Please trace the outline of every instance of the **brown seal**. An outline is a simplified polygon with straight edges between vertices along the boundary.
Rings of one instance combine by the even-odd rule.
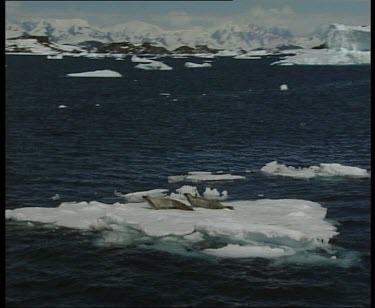
[[[222,209],[227,208],[233,210],[235,209],[231,206],[225,206],[221,204],[215,200],[211,200],[200,197],[194,196],[188,193],[185,193],[184,195],[188,200],[190,204],[194,207],[199,207],[211,209]]]

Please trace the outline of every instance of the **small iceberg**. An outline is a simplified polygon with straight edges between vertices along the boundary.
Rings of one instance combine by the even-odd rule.
[[[334,177],[332,176],[350,177],[369,178],[370,174],[367,170],[356,167],[346,166],[336,163],[322,163],[318,166],[312,166],[304,168],[298,168],[291,166],[287,166],[283,164],[280,164],[276,161],[272,161],[260,169],[262,173],[263,172],[270,175],[275,175],[280,176],[291,177],[299,179],[308,179],[316,177]]]
[[[200,64],[191,62],[186,62],[184,66],[188,68],[197,68],[212,67],[212,64],[208,63],[204,63]]]
[[[131,58],[131,62],[136,63],[152,63],[156,61],[150,59],[137,57],[138,56],[133,55]]]
[[[168,182],[171,183],[175,183],[184,181],[187,182],[213,181],[229,181],[241,179],[245,179],[245,177],[237,175],[227,174],[214,174],[210,172],[197,171],[195,172],[188,172],[188,175],[184,175],[170,176],[168,178]]]
[[[287,91],[289,89],[287,85],[286,84],[282,84],[281,86],[280,84],[280,90],[283,91]]]
[[[47,55],[47,59],[59,59],[57,60],[63,59],[63,55],[62,54],[59,54],[55,55]]]
[[[69,106],[63,105],[59,105],[58,108],[61,109],[67,108]]]
[[[139,64],[135,66],[136,69],[151,70],[172,70],[173,68],[169,66],[168,65],[158,61],[152,61],[151,59],[152,62],[144,64]]]
[[[111,70],[95,70],[97,71],[93,71],[78,73],[71,73],[66,75],[66,76],[71,77],[121,77],[123,76],[119,73]]]

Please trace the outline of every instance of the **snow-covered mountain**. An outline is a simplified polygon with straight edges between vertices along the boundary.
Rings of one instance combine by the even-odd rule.
[[[58,19],[44,19],[38,20],[23,21],[17,24],[6,24],[6,38],[16,37],[26,33],[30,35],[41,36],[48,36],[52,42],[63,44],[76,44],[86,41],[98,41],[103,43],[128,41],[133,44],[140,44],[148,42],[156,46],[161,46],[171,50],[184,45],[192,47],[199,45],[206,45],[212,48],[231,49],[240,49],[249,50],[260,47],[265,48],[272,48],[281,43],[289,43],[293,37],[287,29],[274,27],[268,28],[243,24],[239,25],[230,23],[206,30],[197,29],[177,30],[164,30],[157,26],[148,23],[137,21],[128,22],[123,24],[101,29],[91,26],[87,21],[79,19],[60,20]]]
[[[291,34],[288,29],[281,27],[263,27],[242,23],[230,22],[208,29],[165,30],[155,25],[139,21],[133,21],[118,25],[104,28],[92,27],[86,20],[78,19],[42,19],[22,21],[16,24],[12,24],[6,21],[6,38],[15,38],[26,34],[36,36],[48,36],[52,43],[63,44],[70,44],[83,47],[87,41],[92,45],[103,43],[126,42],[137,45],[149,43],[155,46],[163,47],[171,51],[182,46],[194,47],[198,45],[205,45],[210,48],[226,50],[242,50],[249,51],[260,48],[267,49],[272,49],[282,46],[292,45],[297,47],[310,48],[320,45],[325,46],[331,49],[370,50],[370,26],[357,27],[334,24],[319,28],[309,36],[301,37],[296,37]]]

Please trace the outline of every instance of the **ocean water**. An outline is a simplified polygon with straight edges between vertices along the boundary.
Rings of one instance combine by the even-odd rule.
[[[184,59],[160,58],[167,64],[173,67],[173,71],[146,71],[134,69],[135,64],[129,60],[70,58],[48,60],[42,56],[6,56],[6,209],[30,207],[57,207],[61,202],[98,201],[111,204],[122,200],[112,194],[116,190],[125,193],[159,188],[178,189],[183,183],[168,183],[168,176],[184,174],[190,171],[220,171],[245,176],[241,181],[194,184],[202,193],[206,186],[228,191],[228,201],[268,199],[301,199],[316,202],[327,209],[326,219],[336,226],[339,234],[331,240],[338,262],[324,262],[318,249],[288,262],[265,258],[240,258],[194,257],[172,243],[151,245],[147,248],[124,241],[103,244],[101,232],[82,231],[39,224],[31,225],[21,221],[6,221],[6,305],[10,307],[68,307],[183,306],[324,307],[366,307],[370,305],[371,252],[370,235],[370,178],[337,177],[302,179],[266,175],[258,170],[274,159],[288,166],[307,167],[327,163],[336,163],[370,170],[370,66],[270,66],[278,57],[269,57],[259,60],[214,59],[212,68],[190,69],[184,67],[184,62],[203,62],[194,58]],[[122,74],[123,78],[68,78],[65,74],[110,69]],[[289,91],[279,91],[282,84],[288,84]],[[56,194],[60,194],[60,200],[50,200]],[[69,106],[60,110],[59,105]]]

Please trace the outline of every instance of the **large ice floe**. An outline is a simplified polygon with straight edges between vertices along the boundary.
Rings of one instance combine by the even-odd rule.
[[[121,77],[123,76],[119,73],[111,70],[95,70],[97,71],[93,71],[78,73],[71,73],[66,75],[66,76],[71,77]]]
[[[333,253],[329,240],[338,234],[335,225],[325,220],[327,210],[317,203],[305,200],[285,199],[277,200],[263,199],[252,201],[246,200],[225,202],[221,201],[223,205],[232,206],[235,210],[196,208],[192,211],[183,211],[175,209],[167,210],[154,210],[145,202],[136,202],[108,204],[96,201],[86,202],[63,202],[56,208],[30,207],[6,210],[6,220],[23,221],[30,226],[52,226],[56,229],[62,227],[95,232],[99,237],[98,242],[104,245],[118,245],[124,247],[131,245],[141,248],[161,249],[169,252],[188,254],[197,256],[212,255],[217,257],[242,258],[262,257],[272,259],[302,254],[315,253],[317,248],[324,250],[328,260]],[[186,185],[177,190],[176,198],[188,204],[186,200],[182,200],[183,193],[188,192],[198,195],[196,187]],[[133,197],[152,191],[145,191],[126,195]],[[205,194],[216,194],[216,189],[206,189]],[[164,194],[165,190],[154,190],[154,192]]]
[[[168,176],[168,182],[170,183],[185,182],[191,182],[212,181],[230,181],[242,179],[245,179],[245,177],[237,175],[219,173],[215,173],[203,171],[193,171],[187,173],[189,174],[185,175]]]
[[[337,163],[322,163],[317,166],[313,166],[302,168],[297,168],[292,166],[288,166],[281,164],[276,161],[271,161],[273,162],[268,163],[259,170],[267,174],[281,176],[297,178],[304,179],[308,179],[316,177],[333,177],[337,176],[342,177],[348,177],[369,178],[371,173],[364,169],[356,167],[342,165]]]
[[[363,26],[359,27],[336,24],[332,24],[320,32],[320,38],[325,44],[327,48],[321,49],[307,49],[299,51],[300,54],[288,57],[285,59],[271,63],[271,65],[286,65],[290,64],[309,65],[347,65],[370,64],[371,60],[371,39],[370,26]]]
[[[186,62],[184,65],[185,67],[190,68],[199,68],[212,67],[212,64],[208,63],[202,63],[202,64],[190,62]]]
[[[172,70],[173,68],[164,63],[157,61],[151,60],[149,60],[153,62],[143,63],[139,64],[135,66],[136,69],[151,70]]]

